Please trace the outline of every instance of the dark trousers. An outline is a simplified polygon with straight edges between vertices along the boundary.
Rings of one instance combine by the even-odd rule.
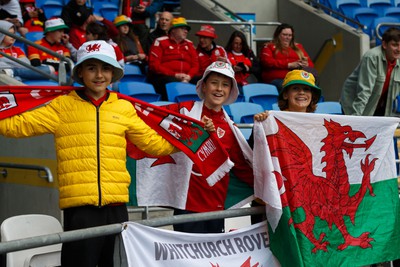
[[[108,236],[104,236],[71,242],[63,243],[61,257],[61,262],[63,267],[107,267],[113,267],[113,257],[114,251],[115,235],[110,235]],[[126,205],[121,205],[117,206],[107,206],[103,207],[87,206],[64,209],[64,231],[68,231],[110,224],[120,223],[128,221],[128,215]]]
[[[189,233],[223,233],[224,231],[224,219],[218,219],[214,220],[194,222],[179,224],[177,224],[173,225],[174,231],[184,232]],[[174,215],[193,214],[196,212],[186,211],[187,210],[174,209]]]

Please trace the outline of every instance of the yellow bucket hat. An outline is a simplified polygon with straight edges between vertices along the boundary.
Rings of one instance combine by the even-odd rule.
[[[318,99],[320,98],[321,94],[321,88],[315,85],[315,78],[313,74],[309,72],[302,70],[293,70],[289,72],[288,72],[285,77],[283,81],[282,88],[280,95],[280,98],[284,89],[291,85],[296,84],[301,84],[306,85],[312,88],[314,92],[318,97]]]
[[[191,28],[187,23],[186,19],[183,17],[177,17],[172,20],[172,25],[169,30],[170,31],[175,28],[181,27],[185,27],[189,32],[191,29]]]
[[[113,22],[116,27],[120,26],[121,25],[130,23],[133,21],[130,18],[125,15],[120,15],[115,18]]]

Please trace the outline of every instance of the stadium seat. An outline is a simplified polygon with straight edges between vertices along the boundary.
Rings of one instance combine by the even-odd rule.
[[[97,9],[98,11],[98,13],[103,17],[111,21],[113,21],[119,14],[119,8],[116,4],[112,4],[111,2],[103,4],[102,4],[97,8],[98,7],[94,7],[95,12]]]
[[[379,16],[384,16],[385,10],[386,9],[393,6],[392,4],[392,0],[367,0],[367,7],[369,7],[374,9],[381,15]]]
[[[59,1],[46,1],[42,4],[42,8],[47,19],[49,19],[53,17],[60,17],[61,15],[62,10],[63,6],[63,3]]]
[[[249,137],[250,137],[252,132],[252,128],[239,128],[242,133],[247,141],[248,139],[249,141]]]
[[[159,101],[161,97],[159,94],[157,94],[152,84],[143,82],[133,81],[128,81],[124,82],[120,82],[118,86],[119,90],[120,93],[123,94],[139,99],[146,102],[152,102]]]
[[[33,32],[28,32],[25,34],[25,38],[29,40],[30,41],[34,42],[43,38],[44,36],[44,32],[42,31],[31,31]]]
[[[255,114],[265,111],[261,105],[253,103],[245,102],[237,102],[229,105],[228,104],[230,116],[231,115],[232,115],[233,121],[236,123],[252,123],[254,122],[253,117]]]
[[[120,81],[136,81],[145,82],[146,78],[146,77],[142,72],[139,66],[132,64],[125,64],[124,69],[124,75]]]
[[[2,222],[0,232],[2,242],[44,235],[59,233],[63,232],[62,226],[58,220],[52,216],[41,214],[28,214],[26,215],[21,215],[8,218]],[[24,266],[28,267],[39,266],[61,266],[61,249],[62,243],[53,245],[7,253],[6,259],[7,263],[6,267]]]
[[[272,110],[278,110],[279,112],[280,109],[278,105],[278,103],[273,103],[272,106]]]
[[[263,83],[255,83],[251,84],[245,85],[243,87],[243,94],[245,98],[245,101],[248,102],[259,104],[265,109],[263,110],[268,110],[272,109],[272,104],[276,102],[277,102],[279,93],[275,85]]]
[[[364,32],[370,36],[372,36],[373,32],[371,26],[374,19],[379,17],[379,14],[375,9],[367,7],[360,7],[362,8],[357,8],[353,10],[353,13],[352,18],[353,18],[357,21],[367,27],[363,29]]]
[[[360,0],[337,0],[336,5],[337,3],[337,10],[338,10],[346,16],[349,17],[351,17],[353,13],[354,9],[359,8],[361,7],[361,3]]]
[[[154,101],[156,102],[151,102],[151,104],[158,106],[170,105],[171,104],[176,104],[175,102],[165,101]]]
[[[180,82],[171,82],[166,84],[166,90],[168,101],[175,102],[181,102],[191,100],[196,100],[194,101],[200,100],[200,99],[197,94],[196,89],[196,85],[188,83]]]
[[[32,85],[45,86],[58,86],[59,84],[59,83],[53,80],[27,80],[22,82],[24,83],[24,84],[32,86]]]
[[[400,7],[400,0],[393,0],[393,6],[396,7]]]
[[[336,114],[340,115],[344,113],[342,113],[342,108],[340,103],[335,101],[325,101],[327,102],[322,102],[317,104],[317,107],[315,113],[332,114]]]
[[[395,6],[387,8],[384,11],[384,16],[395,17],[400,18],[400,7],[393,7]]]

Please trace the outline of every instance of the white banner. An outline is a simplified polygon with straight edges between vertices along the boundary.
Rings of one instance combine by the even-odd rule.
[[[176,232],[163,229],[154,228],[131,222],[127,222],[125,230],[121,232],[128,260],[129,266],[176,267],[182,266],[187,267],[194,267],[198,266],[205,267],[280,267],[280,265],[269,249],[269,240],[266,222],[259,223],[254,225],[236,230],[228,233],[216,234],[196,234]]]

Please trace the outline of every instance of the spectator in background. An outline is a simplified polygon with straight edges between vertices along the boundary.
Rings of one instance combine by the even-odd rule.
[[[86,21],[89,16],[93,14],[93,8],[92,8],[88,6],[87,7],[86,0],[70,0],[62,9],[61,17],[69,28],[72,28],[74,25],[79,26],[83,25]]]
[[[196,34],[199,39],[198,45],[196,49],[198,54],[199,64],[199,71],[198,73],[199,79],[208,66],[215,61],[219,61],[228,62],[227,58],[227,54],[225,50],[222,46],[217,45],[214,41],[217,37],[215,32],[215,28],[209,25],[202,25],[200,29]]]
[[[392,104],[400,92],[400,71],[399,67],[400,49],[400,28],[392,27],[386,30],[382,37],[382,44],[367,51],[363,56],[359,64],[345,81],[342,88],[342,92],[340,100],[344,114],[349,115],[372,116],[398,116],[392,110]]]
[[[313,67],[313,62],[301,44],[295,42],[295,35],[294,28],[288,24],[284,23],[279,25],[275,31],[271,42],[265,44],[262,49],[260,58],[262,69],[262,81],[265,83],[270,83],[276,85],[279,91],[282,90],[282,82],[285,76],[290,70],[308,67]]]
[[[114,21],[114,25],[118,28],[119,33],[115,39],[114,39],[123,54],[125,63],[133,64],[139,66],[143,74],[147,73],[146,72],[147,60],[147,56],[144,51],[138,37],[133,31],[131,25],[131,19],[124,15],[117,16]]]
[[[124,56],[121,50],[115,42],[109,37],[108,32],[108,27],[104,24],[98,21],[92,21],[87,25],[86,29],[85,38],[87,41],[100,40],[106,41],[109,44],[114,48],[116,55],[117,62],[119,63],[122,68],[124,67],[125,63]],[[110,26],[114,27],[116,26],[112,25]]]
[[[141,43],[145,44],[149,34],[149,28],[145,20],[155,18],[156,13],[162,10],[163,0],[131,0],[131,4],[132,8],[131,16],[133,27],[134,33],[138,36]]]
[[[42,9],[37,7],[36,6],[35,0],[19,0],[20,6],[21,4],[22,15],[24,23],[24,27],[28,29],[29,32],[38,31],[43,31],[44,29],[44,22],[46,21],[46,17]]]
[[[173,17],[172,13],[168,12],[169,11],[164,11],[159,15],[156,28],[149,34],[146,42],[144,46],[143,47],[146,54],[148,54],[149,50],[155,39],[159,38],[157,37],[167,36],[170,28],[172,24]]]
[[[45,21],[44,37],[36,42],[35,43],[66,57],[71,58],[71,53],[69,49],[62,43],[63,40],[68,42],[68,36],[63,32],[68,29],[64,22],[61,18],[53,18]],[[58,71],[60,62],[60,59],[43,51],[36,48],[32,46],[28,46],[28,57],[30,61],[32,66],[37,66],[46,65],[50,66],[56,70],[54,71]],[[69,67],[69,65],[66,66]]]
[[[188,32],[191,28],[183,17],[173,18],[171,29],[169,29],[169,35],[156,39],[150,50],[149,57],[149,66],[148,81],[153,84],[157,92],[162,95],[162,100],[167,100],[165,84],[169,82],[189,82],[194,83],[196,74],[198,74],[199,64],[196,50],[193,44],[190,40],[186,39]]]
[[[25,35],[28,31],[28,29],[24,27],[23,26],[24,21],[23,20],[21,7],[18,1],[19,0],[0,0],[0,20],[4,20],[8,21],[12,23],[16,26],[17,31],[21,36],[25,36]]]
[[[35,79],[47,79],[43,75],[20,64],[4,56],[0,55],[0,67],[1,71],[9,76],[21,81]],[[26,56],[24,52],[20,47],[14,46],[15,39],[7,35],[0,33],[0,51],[14,58],[19,60],[24,63],[30,65],[29,59]],[[10,22],[4,20],[0,20],[0,28],[11,33],[16,34],[16,26]],[[42,71],[48,74],[54,74],[54,68],[47,66],[38,66],[37,69]]]
[[[250,48],[247,42],[245,35],[240,31],[234,31],[231,35],[226,46],[226,50],[228,55],[228,59],[232,66],[235,72],[235,78],[239,86],[239,88],[249,83],[248,79],[251,74],[255,75],[253,80],[258,81],[257,76],[258,78],[259,66],[259,62],[253,51]]]

